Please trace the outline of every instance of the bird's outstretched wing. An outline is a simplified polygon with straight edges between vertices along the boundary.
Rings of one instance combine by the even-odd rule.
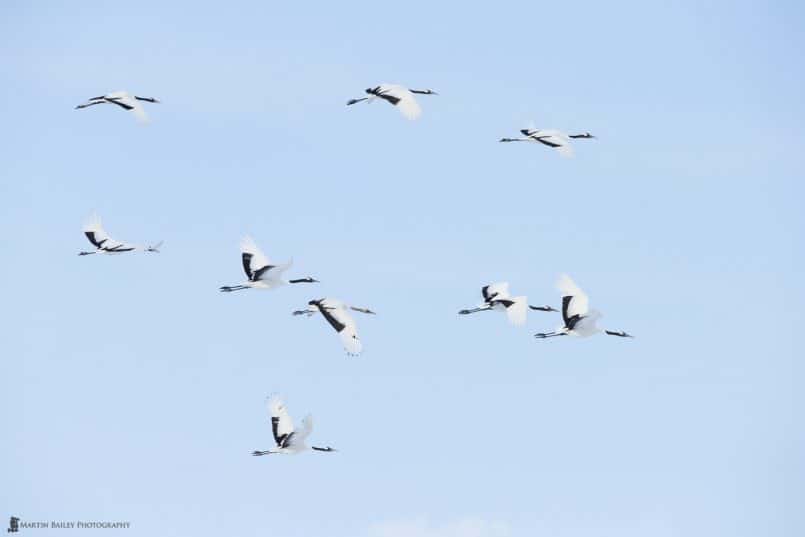
[[[414,96],[408,89],[402,86],[394,84],[380,84],[377,96],[390,102],[396,106],[404,117],[410,120],[416,120],[421,114],[421,109]],[[396,99],[396,103],[392,102]]]
[[[552,130],[548,131],[543,131],[548,135],[546,140],[551,142],[552,146],[556,148],[557,152],[564,157],[572,157],[574,153],[571,141],[566,134],[557,130]]]
[[[555,149],[564,157],[569,157],[573,156],[573,149],[569,137],[565,134],[557,130],[551,129],[542,129],[538,130],[532,129],[525,129],[520,131],[531,139],[542,144]]]
[[[83,227],[83,231],[88,240],[97,248],[101,248],[103,244],[104,244],[110,240],[109,236],[103,228],[101,220],[97,214],[93,214],[88,218]]]
[[[318,306],[319,310],[327,321],[337,332],[347,353],[351,355],[357,355],[361,353],[362,349],[362,344],[357,333],[357,329],[355,321],[349,313],[347,308],[342,302],[332,299],[325,299]]]
[[[312,416],[309,414],[305,416],[301,422],[301,425],[299,429],[295,431],[291,438],[291,445],[299,445],[304,443],[307,438],[311,433],[313,429],[313,423]]]
[[[506,313],[508,319],[510,323],[516,326],[522,326],[526,321],[527,317],[528,305],[526,296],[520,296],[516,297],[509,298],[510,305],[507,306]]]
[[[92,244],[98,248],[111,252],[122,251],[127,251],[135,248],[135,247],[113,239],[108,235],[102,226],[101,219],[97,214],[93,214],[86,222],[83,229],[85,235]]]
[[[131,112],[139,122],[148,122],[148,117],[141,103],[125,91],[117,91],[105,96],[105,100],[110,103],[115,104]]]
[[[589,310],[589,301],[587,296],[575,283],[568,275],[562,274],[557,283],[557,287],[562,295],[562,314],[566,327],[574,316],[583,316],[587,314]]]
[[[242,262],[243,268],[249,280],[254,281],[259,280],[262,275],[274,266],[271,262],[257,246],[253,239],[248,235],[241,240],[240,246],[242,255]]]
[[[272,431],[276,444],[280,447],[285,447],[294,433],[294,428],[292,420],[282,399],[277,395],[272,395],[269,400],[269,409],[272,425]]]
[[[509,288],[509,282],[496,282],[483,287],[481,291],[482,296],[485,302],[487,302],[493,299],[502,299],[510,297]]]
[[[557,146],[557,152],[563,157],[569,158],[574,156],[574,149],[569,143],[564,145]]]

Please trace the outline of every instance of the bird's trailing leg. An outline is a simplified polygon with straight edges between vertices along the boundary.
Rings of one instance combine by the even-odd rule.
[[[533,310],[551,312],[557,312],[558,310],[549,306],[537,306],[529,305],[529,308]]]
[[[523,138],[502,138],[498,141],[501,142],[515,142],[528,141],[527,139]]]
[[[307,309],[305,310],[295,310],[292,314],[295,316],[303,315],[307,315],[308,317],[312,316],[315,312],[315,311]]]
[[[567,334],[563,332],[550,332],[546,333],[538,333],[533,336],[537,338],[543,339],[551,337],[565,336]]]
[[[569,138],[576,139],[592,139],[596,137],[592,135],[588,132],[582,133],[584,134],[569,135]]]
[[[618,331],[604,330],[604,332],[608,335],[616,336],[621,337],[632,338],[635,337],[629,334],[624,331]]]
[[[258,456],[269,455],[273,453],[270,451],[260,451],[256,450],[252,452],[253,457],[254,456]]]
[[[415,89],[409,89],[410,92],[416,94],[433,95],[437,95],[439,94],[430,89],[421,90]]]
[[[237,285],[235,286],[223,286],[218,289],[222,292],[231,292],[246,289],[248,288],[248,286],[242,285]]]
[[[364,101],[368,100],[370,98],[366,97],[368,98],[351,99],[346,103],[347,105],[348,106]]]
[[[97,99],[99,100],[93,99],[91,100],[86,103],[82,104],[76,106],[75,109],[81,109],[89,107],[95,105],[99,104],[103,104],[105,102],[102,98]]]
[[[491,310],[491,306],[487,305],[483,306],[481,306],[476,308],[470,309],[463,309],[458,312],[458,314],[463,315],[465,315],[481,311]]]
[[[311,449],[315,451],[326,452],[336,452],[337,450],[331,447],[322,447],[312,446]]]
[[[77,254],[80,256],[90,255],[98,253],[97,251],[90,252],[84,251],[82,251]]]

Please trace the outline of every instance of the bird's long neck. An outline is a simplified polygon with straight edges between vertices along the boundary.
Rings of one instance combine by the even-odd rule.
[[[604,330],[604,333],[608,335],[620,337],[630,338],[634,336],[632,336],[624,331],[620,331]]]
[[[422,90],[414,89],[409,89],[410,93],[429,95],[435,94],[436,93],[429,89]]]
[[[306,278],[294,279],[288,280],[288,283],[292,284],[303,283],[315,283],[316,281],[315,279],[308,277]]]
[[[571,135],[569,135],[569,138],[577,139],[582,138],[595,138],[588,131],[587,133]]]

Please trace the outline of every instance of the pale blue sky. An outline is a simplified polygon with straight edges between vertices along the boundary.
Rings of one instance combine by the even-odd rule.
[[[0,100],[4,105],[0,167],[2,379],[0,517],[16,515],[26,520],[129,520],[134,526],[120,535],[230,535],[286,537],[691,536],[793,536],[805,533],[801,353],[793,345],[802,328],[805,77],[802,66],[804,9],[799,3],[707,2],[518,2],[479,6],[460,3],[141,2],[131,4],[5,1],[0,9]],[[558,316],[533,312],[525,329],[508,326],[501,315],[456,316],[456,310],[477,303],[480,285],[504,279],[534,303],[559,302],[553,283],[560,272],[569,272],[604,314],[604,325],[636,334],[637,339],[534,340],[532,333],[556,326]],[[319,285],[225,295],[216,287],[242,280],[237,241],[248,232],[275,259],[295,258],[294,275],[318,277]],[[283,392],[294,416],[315,415],[314,443],[337,446],[339,453],[253,459],[248,452],[272,444],[264,397]],[[325,295],[376,309],[377,318],[358,317],[365,353],[349,359],[323,320],[292,318],[291,311]],[[420,98],[424,116],[412,124],[383,103],[347,108],[343,103],[379,81],[434,88],[441,96]],[[133,242],[166,241],[162,254],[82,258],[82,221],[97,210],[113,236]],[[541,127],[594,132],[600,139],[580,142],[571,161],[540,147],[496,143],[532,121]],[[119,89],[159,98],[145,127],[113,108],[72,109],[88,97]]]

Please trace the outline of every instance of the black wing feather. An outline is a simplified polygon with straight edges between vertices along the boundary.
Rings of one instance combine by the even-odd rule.
[[[274,265],[267,265],[265,266],[260,268],[256,270],[250,278],[251,281],[257,281],[261,278],[264,273],[271,269],[275,267]]]
[[[125,109],[126,110],[132,110],[134,107],[123,103],[118,101],[119,100],[109,98],[105,98],[104,100],[109,103],[115,104]]]
[[[91,231],[87,231],[86,230],[85,235],[92,244],[97,248],[101,248],[102,244],[107,241],[106,240],[106,239],[99,241],[95,238],[95,233]]]
[[[320,304],[316,304],[319,310],[331,326],[339,333],[344,329],[346,325],[337,320],[332,314],[328,308],[324,307]]]
[[[396,106],[401,100],[401,99],[395,96],[385,93],[381,91],[380,86],[374,88],[369,92],[379,98],[383,99],[391,104]]]
[[[552,142],[550,142],[546,139],[541,137],[534,137],[534,139],[541,143],[545,145],[554,148],[559,147],[562,145],[560,144],[556,144]]]
[[[493,297],[488,293],[489,285],[482,287],[482,295],[485,301],[487,302]]]
[[[253,275],[250,267],[250,263],[253,256],[253,254],[244,252],[242,255],[242,260],[243,268],[247,276],[247,277],[251,282]]]
[[[562,315],[564,323],[567,325],[569,319],[568,316],[568,309],[570,303],[574,296],[562,296]]]

